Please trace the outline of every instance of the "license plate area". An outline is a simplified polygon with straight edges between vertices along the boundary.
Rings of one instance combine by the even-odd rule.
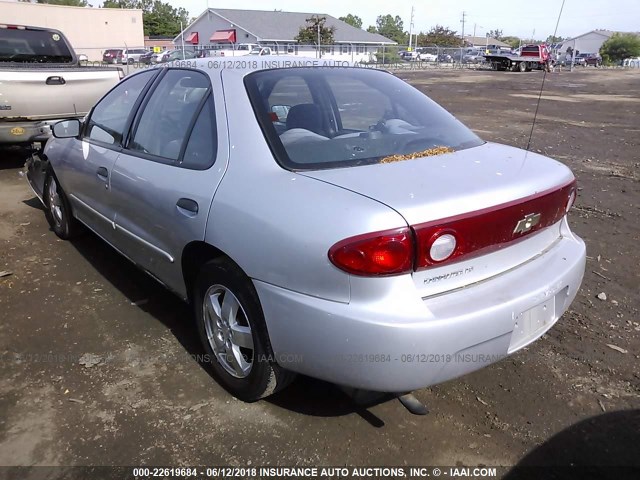
[[[567,287],[560,292],[542,303],[517,315],[516,320],[512,334],[508,352],[510,354],[524,347],[532,342],[543,334],[554,324],[558,317],[556,307],[557,302],[563,303],[560,297],[566,297],[566,293]]]

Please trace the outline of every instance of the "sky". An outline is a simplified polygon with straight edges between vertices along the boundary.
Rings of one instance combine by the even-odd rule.
[[[554,33],[563,0],[363,0],[244,0],[237,2],[229,1],[223,2],[212,0],[166,0],[174,6],[186,8],[192,17],[200,15],[208,6],[212,8],[230,8],[260,10],[275,10],[316,13],[326,13],[337,18],[351,13],[363,19],[363,28],[374,24],[378,15],[398,15],[403,19],[405,30],[409,30],[412,5],[414,8],[414,31],[426,31],[437,24],[447,27],[460,33],[462,29],[462,11],[466,12],[465,32],[483,37],[489,30],[500,29],[504,34],[543,40]],[[558,36],[571,37],[596,29],[606,29],[618,31],[640,31],[640,0],[566,0],[558,28]]]

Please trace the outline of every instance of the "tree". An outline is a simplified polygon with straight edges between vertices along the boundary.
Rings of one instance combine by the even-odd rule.
[[[501,41],[508,44],[511,48],[515,48],[514,49],[519,47],[521,43],[521,39],[519,37],[515,36],[505,36],[500,39],[500,42]]]
[[[545,43],[548,44],[560,43],[565,40],[562,36],[558,36],[550,35],[546,38]]]
[[[181,31],[181,24],[184,29],[189,23],[189,14],[187,10],[183,8],[176,8],[171,5],[160,0],[105,0],[103,3],[103,8],[120,8],[139,9],[143,10],[143,27],[145,35],[170,36],[177,36]]]
[[[490,37],[502,41],[503,35],[503,30],[499,29],[494,29],[496,30],[491,30],[486,34]]]
[[[60,5],[69,6],[85,7],[90,6],[86,0],[37,0],[37,3],[44,4]]]
[[[348,24],[357,28],[362,28],[362,20],[359,16],[350,14],[346,15],[348,16],[343,17],[339,17],[339,21],[340,20]]]
[[[329,45],[334,43],[334,35],[336,27],[326,27],[326,17],[320,17],[315,15],[306,19],[306,25],[300,27],[297,35],[294,40],[302,44],[318,44],[318,37],[320,37],[320,45]],[[321,34],[317,34],[319,30]]]
[[[400,16],[392,17],[390,14],[378,16],[376,22],[376,33],[377,33],[395,41],[400,44],[404,44],[408,43],[408,36],[403,27],[403,22]]]
[[[606,63],[617,63],[627,58],[640,56],[640,36],[635,34],[627,33],[616,33],[606,41],[603,44],[600,49],[600,53]]]
[[[425,34],[421,32],[418,36],[417,45],[422,46],[426,46],[435,45],[445,47],[458,47],[462,45],[462,41],[457,32],[452,30],[447,27],[437,25],[432,28]]]
[[[371,25],[365,30],[369,33],[377,33],[377,30],[375,26]]]

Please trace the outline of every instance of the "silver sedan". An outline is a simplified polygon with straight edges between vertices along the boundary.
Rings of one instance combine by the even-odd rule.
[[[298,372],[353,388],[385,392],[405,392],[442,382],[486,366],[530,344],[552,327],[575,298],[585,270],[585,245],[570,229],[566,216],[576,196],[575,178],[566,166],[545,156],[484,141],[425,95],[389,73],[311,59],[264,57],[238,61],[196,60],[152,68],[127,77],[101,99],[83,121],[70,120],[57,123],[43,154],[29,161],[28,179],[44,205],[52,230],[66,240],[87,227],[193,307],[197,328],[218,381],[237,397],[251,402],[282,389]]]

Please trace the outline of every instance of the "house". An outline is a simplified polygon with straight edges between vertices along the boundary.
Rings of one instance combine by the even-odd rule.
[[[593,30],[591,31],[570,39],[564,41],[560,49],[564,54],[570,46],[574,51],[578,51],[582,53],[598,53],[603,44],[616,33],[627,33],[625,32],[618,32],[607,30]]]
[[[226,44],[257,43],[271,48],[274,53],[316,56],[316,45],[300,45],[295,40],[300,28],[306,25],[306,20],[314,15],[326,18],[326,27],[335,27],[334,44],[322,50],[333,57],[343,56],[345,60],[357,61],[374,53],[382,45],[396,45],[394,41],[382,36],[354,27],[327,14],[292,12],[209,8],[194,20],[173,42],[177,46],[182,44],[194,46],[199,49],[214,49]]]
[[[161,52],[161,51],[174,48],[173,37],[157,36],[144,36],[144,44],[145,48],[153,50],[155,52]]]
[[[509,49],[512,47],[506,43],[492,37],[480,36],[465,36],[464,38],[465,46],[479,48],[502,48]]]

